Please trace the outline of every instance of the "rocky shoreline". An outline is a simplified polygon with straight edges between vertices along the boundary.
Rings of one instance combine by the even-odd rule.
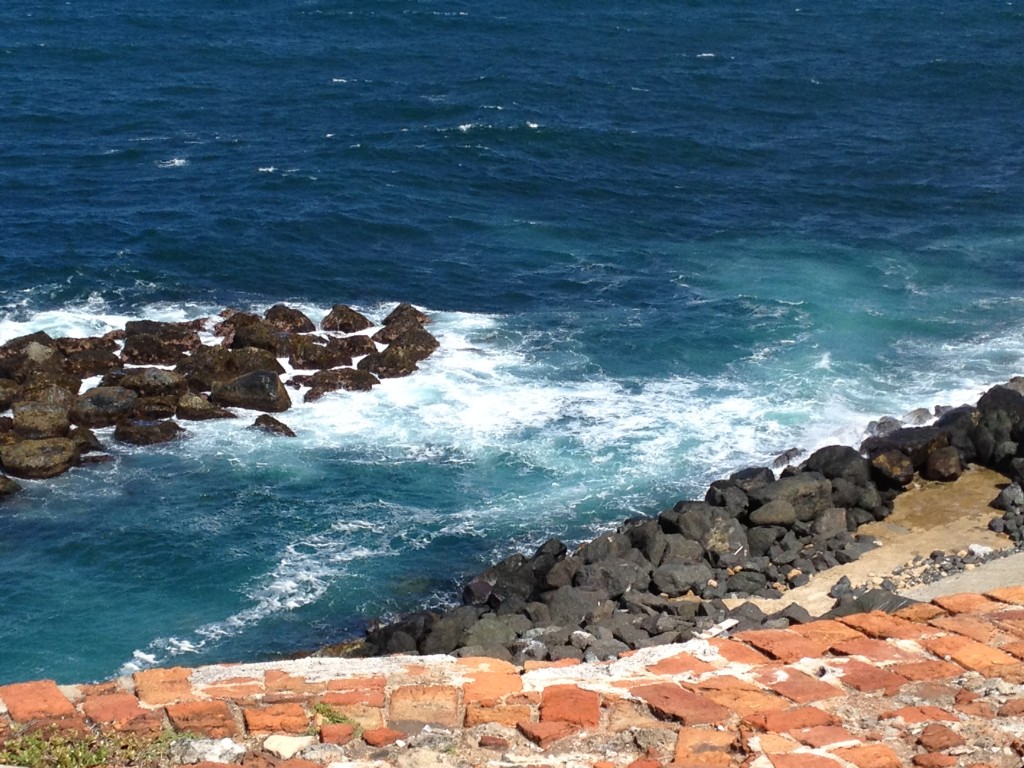
[[[0,499],[21,489],[13,478],[44,479],[59,475],[78,465],[111,460],[94,430],[113,426],[113,440],[134,445],[151,445],[181,439],[187,431],[177,422],[237,418],[234,408],[265,412],[251,426],[275,435],[295,436],[289,427],[268,414],[286,412],[293,404],[289,389],[299,390],[305,402],[313,402],[334,391],[368,391],[383,379],[407,376],[440,346],[437,340],[425,327],[431,318],[404,302],[377,324],[347,305],[335,305],[318,325],[299,310],[277,303],[262,315],[226,309],[210,330],[208,317],[185,323],[138,320],[98,338],[54,338],[43,332],[13,339],[0,346],[0,415],[0,446]],[[211,333],[218,343],[203,344],[202,332]],[[286,359],[294,372],[288,376],[279,359]],[[80,394],[83,382],[99,379]]]
[[[1004,513],[991,521],[990,530],[1006,534],[1019,549],[1024,541],[1024,378],[988,389],[976,405],[939,409],[933,425],[909,427],[890,417],[871,424],[861,448],[832,445],[817,450],[798,466],[745,468],[711,484],[703,500],[682,500],[655,517],[632,519],[570,552],[564,543],[552,538],[532,554],[515,554],[470,579],[463,588],[460,605],[444,611],[420,611],[385,625],[371,626],[363,642],[321,650],[322,655],[444,654],[493,657],[521,665],[528,662],[572,660],[603,661],[625,652],[722,632],[798,625],[816,618],[797,604],[767,615],[753,602],[736,602],[735,598],[777,598],[825,570],[855,560],[875,546],[874,539],[857,531],[865,524],[888,518],[895,499],[916,481],[954,482],[970,464],[987,467],[1007,477],[1007,485],[990,505]],[[832,589],[832,617],[877,609],[893,611],[911,602],[894,594],[896,587],[935,580],[1002,555],[1007,551],[981,549],[934,553],[908,565],[874,588],[842,581]]]

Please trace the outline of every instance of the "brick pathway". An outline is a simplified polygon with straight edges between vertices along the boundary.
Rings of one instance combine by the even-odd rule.
[[[895,768],[899,766],[1021,768],[1024,755],[1024,587],[1011,587],[980,595],[953,595],[891,614],[871,613],[779,630],[746,631],[731,637],[646,649],[603,664],[531,663],[522,669],[495,659],[399,656],[368,660],[310,659],[274,663],[148,670],[102,684],[59,686],[48,680],[0,686],[0,739],[33,728],[124,731],[154,737],[169,729],[210,739],[227,739],[234,760],[256,767],[368,766],[583,766],[587,768],[734,768]]]

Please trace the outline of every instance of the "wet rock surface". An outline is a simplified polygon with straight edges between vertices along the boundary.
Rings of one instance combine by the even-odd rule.
[[[425,328],[431,318],[409,304],[399,304],[379,325],[346,305],[337,304],[319,324],[295,308],[278,303],[259,315],[227,309],[213,326],[214,343],[202,343],[211,319],[174,323],[141,320],[128,322],[124,328],[96,338],[53,338],[41,332],[9,340],[0,347],[0,470],[18,478],[41,479],[56,476],[82,463],[80,454],[102,452],[105,436],[91,431],[113,428],[110,436],[119,442],[142,446],[169,442],[186,436],[187,430],[176,422],[236,418],[235,408],[281,414],[293,406],[289,388],[304,389],[304,402],[312,402],[336,393],[369,391],[382,377],[410,375],[440,344]],[[256,428],[277,435],[295,435],[286,425],[269,417],[257,420]],[[0,474],[0,499],[17,491],[17,483]],[[99,377],[99,383],[82,391],[83,378]],[[88,464],[112,458],[89,456]],[[283,360],[294,370],[288,375]],[[358,369],[352,364],[369,360]]]

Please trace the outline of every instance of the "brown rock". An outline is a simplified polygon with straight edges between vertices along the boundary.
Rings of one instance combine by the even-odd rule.
[[[172,420],[153,421],[147,420],[130,420],[119,422],[115,430],[114,436],[119,442],[143,446],[163,443],[172,441],[181,437],[185,430]]]
[[[283,412],[291,406],[291,401],[277,373],[263,370],[249,373],[225,382],[215,382],[211,396],[212,402],[229,407],[238,407],[267,412]]]
[[[923,474],[926,479],[944,482],[950,482],[959,478],[963,471],[958,452],[954,446],[946,446],[929,452]]]
[[[202,345],[200,339],[193,326],[183,323],[169,323],[144,320],[127,322],[125,329],[126,336],[121,356],[126,363],[141,365],[175,365],[187,354]]]
[[[205,420],[229,418],[236,418],[236,414],[212,403],[201,395],[190,392],[187,392],[179,399],[175,413],[176,417],[183,420]]]
[[[313,402],[318,400],[328,393],[339,390],[352,391],[368,391],[374,386],[380,383],[377,377],[366,371],[345,368],[326,371],[320,371],[303,381],[311,387],[304,397],[304,402]]]
[[[0,462],[7,473],[17,477],[31,479],[41,479],[57,476],[67,471],[79,461],[79,453],[74,441],[67,438],[50,438],[39,440],[25,440],[0,447]]]
[[[138,397],[134,391],[118,386],[112,387],[98,387],[88,390],[78,398],[71,412],[71,419],[74,423],[88,427],[101,427],[110,426],[133,414]]]
[[[13,418],[13,429],[24,439],[40,439],[56,437],[66,437],[70,429],[69,407],[65,406],[48,404],[39,402],[30,402],[21,401],[13,404],[12,408]]]
[[[296,437],[296,433],[289,427],[280,421],[266,414],[257,417],[249,429],[259,430],[274,435],[288,437]]]
[[[276,304],[268,309],[264,315],[264,319],[269,325],[289,333],[307,333],[316,330],[314,323],[301,311],[282,304]]]
[[[385,326],[393,325],[411,321],[423,325],[429,324],[432,321],[430,317],[407,302],[403,302],[396,306],[394,310],[383,320],[382,324]]]
[[[354,333],[372,327],[373,323],[364,316],[347,305],[339,304],[333,306],[330,312],[321,322],[321,328],[326,331],[333,331],[345,333]]]

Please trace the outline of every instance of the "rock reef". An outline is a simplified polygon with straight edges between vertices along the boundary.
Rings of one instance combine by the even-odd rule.
[[[371,626],[358,653],[373,655],[400,653],[492,657],[512,662],[613,659],[627,651],[688,640],[725,622],[736,631],[758,627],[783,628],[811,620],[811,614],[794,604],[771,616],[749,601],[728,608],[725,598],[773,598],[806,583],[815,573],[853,561],[875,546],[874,539],[857,531],[868,522],[885,520],[892,512],[894,499],[918,478],[938,482],[955,481],[969,464],[983,465],[1008,477],[1007,487],[992,505],[1004,511],[989,527],[1008,534],[1019,547],[1024,537],[1024,378],[988,390],[974,406],[938,409],[934,424],[907,426],[892,417],[872,423],[860,448],[836,445],[821,447],[797,466],[785,465],[800,452],[788,451],[778,474],[769,467],[748,467],[711,484],[703,499],[679,501],[655,517],[632,519],[570,552],[564,543],[552,538],[532,553],[514,554],[470,579],[462,589],[461,605],[445,611],[420,611],[388,624]],[[887,590],[857,591],[845,584],[835,590],[832,616],[873,609],[894,610],[908,603]],[[944,561],[946,572],[958,562],[954,558]]]
[[[124,328],[96,338],[54,338],[43,332],[13,339],[0,346],[0,415],[0,441],[0,499],[18,491],[19,485],[6,475],[26,479],[44,479],[59,475],[82,463],[84,455],[104,450],[93,430],[113,427],[112,439],[126,444],[147,445],[174,441],[188,434],[178,422],[234,418],[236,408],[279,414],[293,406],[289,390],[308,388],[303,399],[309,403],[337,391],[368,391],[383,378],[408,376],[440,346],[426,327],[431,318],[411,305],[403,302],[378,324],[346,305],[335,305],[318,326],[300,310],[277,303],[262,315],[224,309],[212,332],[219,342],[204,345],[202,335],[211,321],[207,319],[178,323],[143,320],[129,321]],[[288,426],[267,416],[254,426],[275,435],[295,435]],[[289,376],[279,360],[286,360],[296,373]],[[83,391],[84,380],[101,380]]]

